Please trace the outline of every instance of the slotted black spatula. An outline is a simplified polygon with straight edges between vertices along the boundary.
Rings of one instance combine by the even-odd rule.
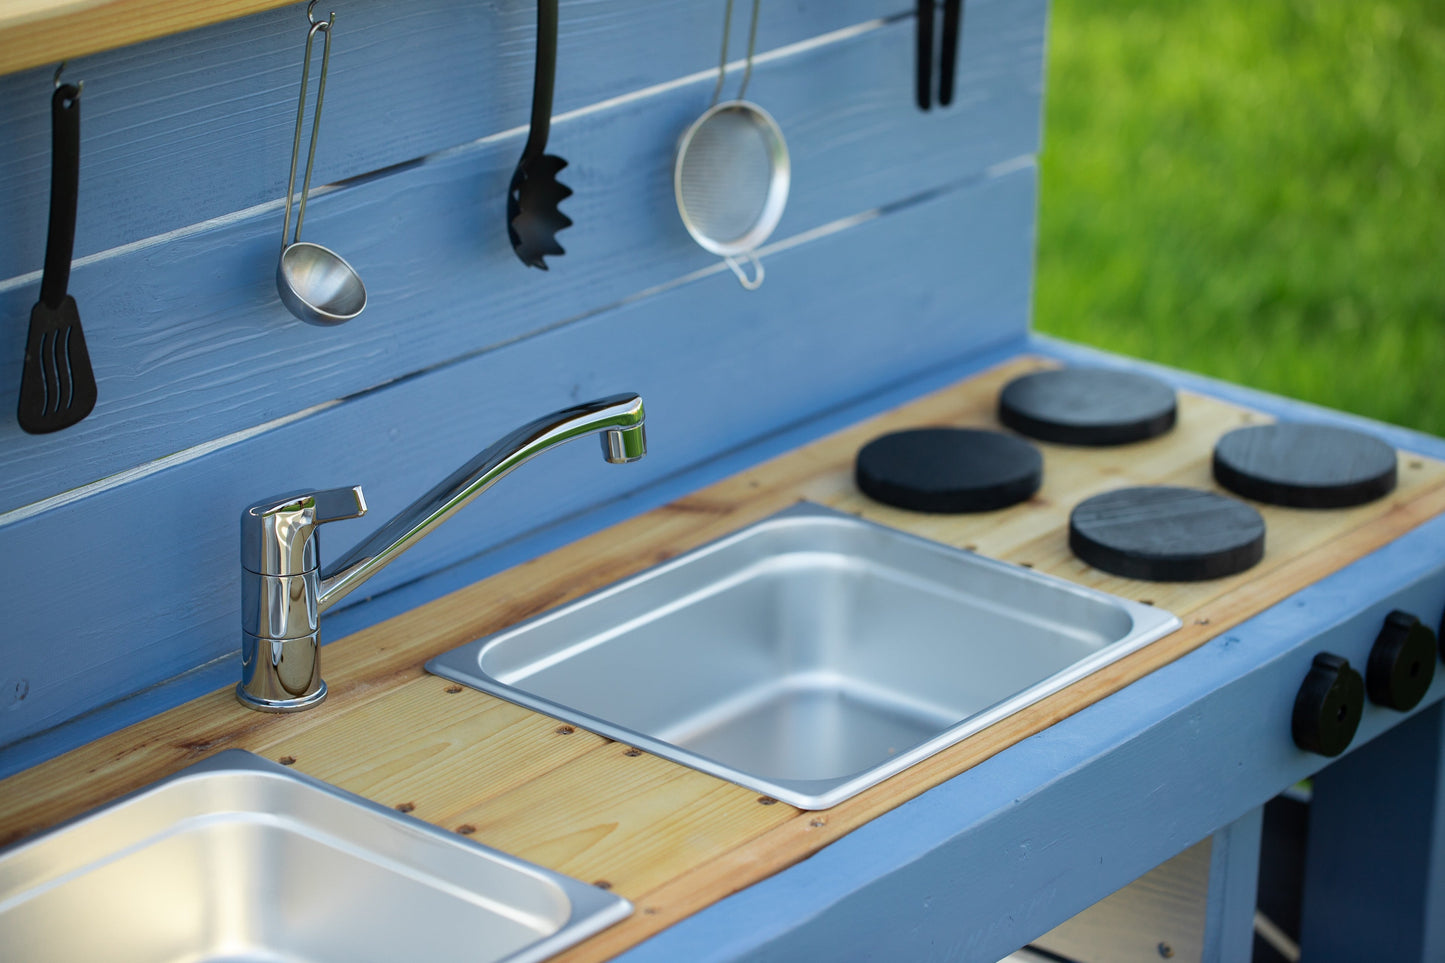
[[[67,83],[56,88],[52,98],[53,151],[50,212],[40,298],[31,313],[17,414],[20,427],[30,434],[50,433],[74,425],[89,414],[96,403],[97,389],[75,300],[67,292],[76,221],[79,154],[79,87]]]

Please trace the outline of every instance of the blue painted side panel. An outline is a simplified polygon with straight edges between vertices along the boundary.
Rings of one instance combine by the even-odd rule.
[[[333,558],[490,441],[539,412],[620,390],[639,390],[648,402],[649,457],[625,468],[604,465],[593,446],[572,446],[524,468],[373,580],[379,592],[554,521],[571,516],[909,376],[1024,334],[1031,265],[1035,171],[1029,167],[921,202],[776,254],[764,289],[746,293],[725,270],[581,321],[368,393],[269,432],[0,529],[0,622],[12,633],[1,642],[4,692],[23,682],[29,694],[0,716],[3,745],[237,649],[237,517],[245,505],[272,492],[362,483],[374,515],[327,529],[324,554]],[[879,273],[879,251],[914,250],[907,264]],[[117,559],[130,546],[138,557]]]
[[[1316,775],[1310,808],[1301,943],[1303,957],[1314,963],[1349,963],[1372,959],[1424,963],[1445,959],[1445,708],[1437,704]]]
[[[66,79],[84,80],[81,200],[76,253],[80,257],[277,199],[284,194],[306,26],[304,2],[218,25],[70,61]],[[527,124],[530,106],[536,6],[527,0],[458,3],[451,0],[351,0],[339,5],[314,183],[329,185]],[[562,0],[559,14],[558,73],[554,111],[559,114],[716,66],[723,5],[705,0]],[[50,140],[49,100],[53,66],[0,77],[0,187],[7,230],[0,233],[0,280],[38,269],[45,239]],[[837,29],[905,11],[900,0],[796,0],[762,4],[758,48],[767,52]],[[746,10],[737,10],[738,31],[746,28]]]
[[[1212,839],[1202,963],[1232,963],[1251,958],[1254,935],[1253,923],[1256,910],[1264,807],[1257,807],[1214,834]]]
[[[1288,734],[1294,694],[1314,654],[1327,649],[1362,664],[1385,613],[1399,606],[1436,621],[1445,605],[1445,518],[1436,519],[1135,683],[864,826],[805,861],[690,918],[618,958],[630,962],[818,959],[995,961],[1215,830],[1236,821],[1284,788],[1322,768],[1327,760],[1297,750]],[[1400,713],[1368,707],[1355,743],[1357,750],[1401,721]],[[1416,715],[1429,714],[1445,695],[1445,675],[1439,675]]]
[[[707,104],[713,81],[703,79],[554,125],[552,146],[571,161],[565,180],[577,193],[564,207],[577,224],[561,236],[568,253],[545,274],[522,266],[512,254],[503,227],[504,199],[523,134],[484,143],[316,199],[307,213],[306,236],[333,247],[357,267],[371,294],[365,314],[338,329],[318,329],[296,322],[277,300],[274,278],[280,211],[268,210],[157,246],[114,253],[71,274],[101,392],[94,414],[60,435],[25,436],[10,419],[0,420],[0,514],[178,451],[441,365],[592,313],[718,262],[688,239],[672,201],[671,168],[675,139]],[[926,116],[908,106],[912,26],[906,20],[758,66],[751,89],[788,132],[795,184],[778,240],[965,180],[998,163],[1030,155],[1036,149],[1042,0],[983,6],[969,16],[977,35],[996,38],[963,78],[969,98],[954,110]],[[0,399],[17,394],[25,324],[0,325],[0,366]],[[0,316],[27,319],[38,289],[34,282],[0,294]],[[957,236],[989,233],[993,224],[957,224]],[[895,166],[899,144],[909,145],[908,177]],[[846,314],[834,322],[846,328],[871,320]],[[895,262],[879,253],[873,270],[893,271]],[[767,288],[752,303],[771,303]]]

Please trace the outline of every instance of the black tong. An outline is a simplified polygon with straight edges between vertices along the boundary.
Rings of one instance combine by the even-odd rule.
[[[963,0],[942,0],[942,22],[940,44],[940,72],[937,104],[948,107],[952,102],[955,85],[957,51],[963,14]],[[917,39],[916,98],[919,109],[926,111],[932,107],[932,79],[933,39],[937,0],[917,0]]]

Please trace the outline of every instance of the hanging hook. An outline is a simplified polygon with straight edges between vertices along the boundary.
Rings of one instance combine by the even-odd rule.
[[[61,77],[67,63],[66,61],[61,61],[57,67],[53,79],[53,84],[55,89],[59,90],[61,86]],[[84,81],[80,81],[76,85],[76,94],[74,99],[78,99],[79,95],[83,91]]]
[[[320,22],[315,19],[314,14],[314,8],[320,0],[310,0],[306,13],[308,21],[312,26],[317,26]],[[324,22],[327,27],[330,27],[334,21],[335,14],[333,10],[329,15],[329,19]]]

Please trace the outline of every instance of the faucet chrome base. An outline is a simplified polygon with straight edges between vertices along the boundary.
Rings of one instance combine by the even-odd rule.
[[[287,713],[301,711],[318,705],[327,698],[328,691],[327,684],[323,681],[315,692],[305,696],[293,699],[263,699],[252,696],[246,691],[243,683],[238,683],[235,692],[238,701],[246,707],[260,711],[276,713]]]
[[[273,712],[294,712],[319,704],[326,697],[326,686],[320,675],[318,655],[320,636],[319,631],[296,639],[266,639],[242,633],[242,678],[237,688],[238,701],[250,708]]]

